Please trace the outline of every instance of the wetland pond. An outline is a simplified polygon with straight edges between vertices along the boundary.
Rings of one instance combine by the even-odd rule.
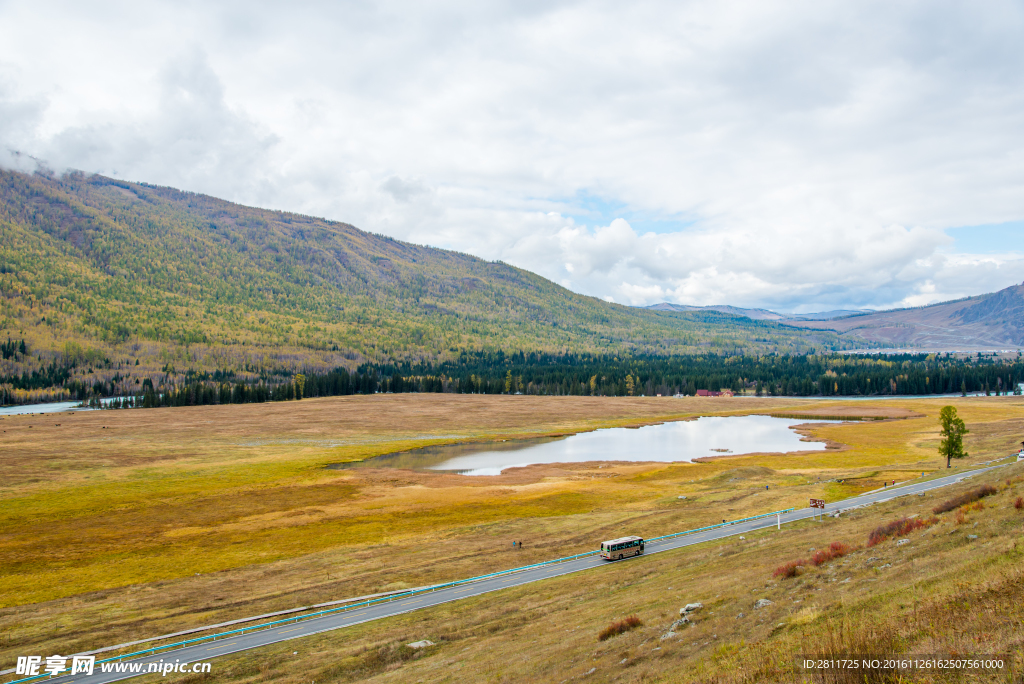
[[[825,450],[825,442],[805,441],[792,427],[796,425],[840,422],[827,420],[781,418],[759,415],[746,416],[704,417],[689,421],[677,421],[635,428],[611,428],[576,434],[566,437],[448,445],[389,454],[358,462],[335,464],[332,468],[394,468],[445,471],[472,476],[494,476],[506,469],[538,464],[590,462],[594,461],[645,462],[689,462],[696,458],[720,455],[736,455],[754,453],[779,453]]]

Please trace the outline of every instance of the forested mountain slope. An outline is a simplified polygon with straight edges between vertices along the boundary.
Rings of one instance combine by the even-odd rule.
[[[362,231],[346,224],[293,214],[252,208],[193,193],[77,173],[57,178],[0,170],[0,336],[28,342],[28,353],[3,360],[0,377],[75,360],[82,375],[91,366],[140,365],[172,376],[188,370],[325,368],[370,361],[443,359],[463,349],[663,355],[703,352],[797,352],[835,348],[837,336],[711,312],[660,312],[622,306],[579,295],[524,270],[454,252],[410,244]]]

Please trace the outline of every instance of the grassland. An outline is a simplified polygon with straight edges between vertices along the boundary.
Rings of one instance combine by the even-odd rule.
[[[73,652],[273,610],[459,577],[581,550],[627,527],[651,535],[825,498],[832,500],[940,469],[936,416],[942,400],[833,401],[395,395],[350,397],[288,403],[11,417],[0,420],[0,653],[0,663],[24,652]],[[642,565],[554,581],[309,640],[297,658],[269,651],[226,659],[215,681],[310,681],[339,681],[400,674],[399,680],[551,680],[560,669],[596,659],[603,669],[626,659],[616,678],[674,678],[678,665],[724,677],[751,655],[739,640],[783,653],[803,631],[827,635],[826,622],[855,636],[865,614],[898,624],[898,610],[872,597],[908,590],[897,573],[871,575],[844,585],[799,577],[817,609],[797,615],[806,605],[767,621],[723,618],[756,589],[772,600],[796,586],[770,580],[775,565],[833,540],[858,542],[880,514],[920,505],[917,501],[878,506],[848,519],[646,559]],[[720,458],[696,464],[588,464],[529,467],[493,479],[389,470],[326,470],[324,465],[434,443],[547,435],[705,415],[756,413],[875,415],[885,420],[808,427],[805,432],[832,445],[827,451]],[[1021,517],[1007,507],[1004,523],[975,512],[973,521],[993,526],[992,541],[964,546],[956,525],[943,523],[953,535],[931,536],[916,589],[919,604],[937,606],[958,591],[969,597],[1002,575],[970,571],[979,564],[1009,573],[993,591],[1014,594],[1012,543],[1019,537]],[[1024,400],[1004,397],[955,400],[972,431],[967,440],[971,463],[1008,454],[1017,442]],[[680,600],[704,600],[718,616],[712,641],[695,626],[695,645],[643,652]],[[637,612],[647,626],[597,646],[596,635],[609,622]],[[437,649],[416,656],[396,645],[408,636],[439,641]],[[526,540],[526,550],[511,554],[510,539]],[[1003,498],[993,498],[992,510],[1003,514]]]
[[[867,681],[912,682],[1018,682],[1024,672],[1021,631],[1024,624],[1024,517],[1010,504],[1024,489],[1020,465],[1007,485],[1007,472],[979,479],[997,484],[1002,491],[959,525],[949,514],[937,525],[908,535],[910,543],[897,548],[896,539],[782,581],[771,577],[776,563],[837,540],[861,547],[877,523],[909,515],[928,515],[938,496],[912,497],[820,523],[805,522],[778,532],[771,530],[607,568],[580,577],[566,577],[325,634],[214,662],[217,674],[185,681],[262,682],[565,682],[574,680],[624,682],[859,682],[853,677],[823,680],[793,667],[796,655],[903,654],[1008,654],[1012,669],[999,675],[878,677]],[[609,625],[635,613],[645,625],[636,630],[601,642],[598,635]],[[683,604],[702,601],[693,624],[662,640]],[[438,645],[416,653],[404,644],[428,638]],[[763,609],[753,607],[760,598],[773,602]]]

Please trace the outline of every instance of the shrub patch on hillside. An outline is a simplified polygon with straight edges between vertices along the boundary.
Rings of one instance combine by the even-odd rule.
[[[827,549],[816,551],[811,559],[811,563],[815,566],[819,566],[825,563],[846,555],[852,551],[850,547],[841,542],[832,542]]]
[[[898,536],[902,536],[916,530],[928,527],[938,522],[937,518],[922,519],[920,518],[907,518],[905,517],[875,528],[869,535],[867,545],[868,547],[872,547],[888,539]]]
[[[984,497],[992,495],[997,493],[996,488],[990,485],[984,485],[967,492],[959,496],[948,500],[940,504],[933,509],[933,513],[938,514],[948,512],[967,504],[972,503]]]
[[[803,566],[807,561],[798,560],[794,561],[791,561],[780,566],[774,571],[773,577],[790,578],[796,576],[798,572],[798,568]]]
[[[798,574],[798,568],[810,565],[816,567],[846,555],[855,550],[851,547],[841,542],[832,542],[827,549],[816,551],[812,557],[808,559],[791,561],[780,566],[774,571],[773,576],[785,578],[793,577]]]
[[[612,623],[599,633],[598,637],[599,641],[603,642],[610,638],[637,628],[644,624],[637,615],[631,615],[623,620]]]

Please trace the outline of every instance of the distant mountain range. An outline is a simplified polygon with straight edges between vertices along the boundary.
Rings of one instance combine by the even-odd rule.
[[[782,313],[764,309],[748,309],[725,305],[697,306],[675,304],[662,302],[644,308],[662,311],[674,311],[678,312],[695,311],[714,311],[730,315],[746,317],[755,320],[785,321],[804,320],[828,320],[853,315],[857,315],[874,312],[867,309],[857,310],[837,310],[824,312],[800,314],[794,313]]]
[[[883,311],[851,316],[825,321],[794,321],[787,324],[806,329],[835,331],[848,340],[859,339],[869,343],[942,351],[963,350],[963,351],[1024,348],[1024,284],[1009,287],[994,293],[920,307]]]
[[[835,311],[807,314],[786,314],[763,309],[744,309],[725,305],[700,307],[662,303],[647,308],[664,311],[687,311],[708,310],[759,320],[768,320],[803,329],[837,332],[848,344],[856,344],[936,351],[964,351],[1013,349],[1024,348],[1024,284],[1008,287],[998,292],[925,306],[884,311]]]

